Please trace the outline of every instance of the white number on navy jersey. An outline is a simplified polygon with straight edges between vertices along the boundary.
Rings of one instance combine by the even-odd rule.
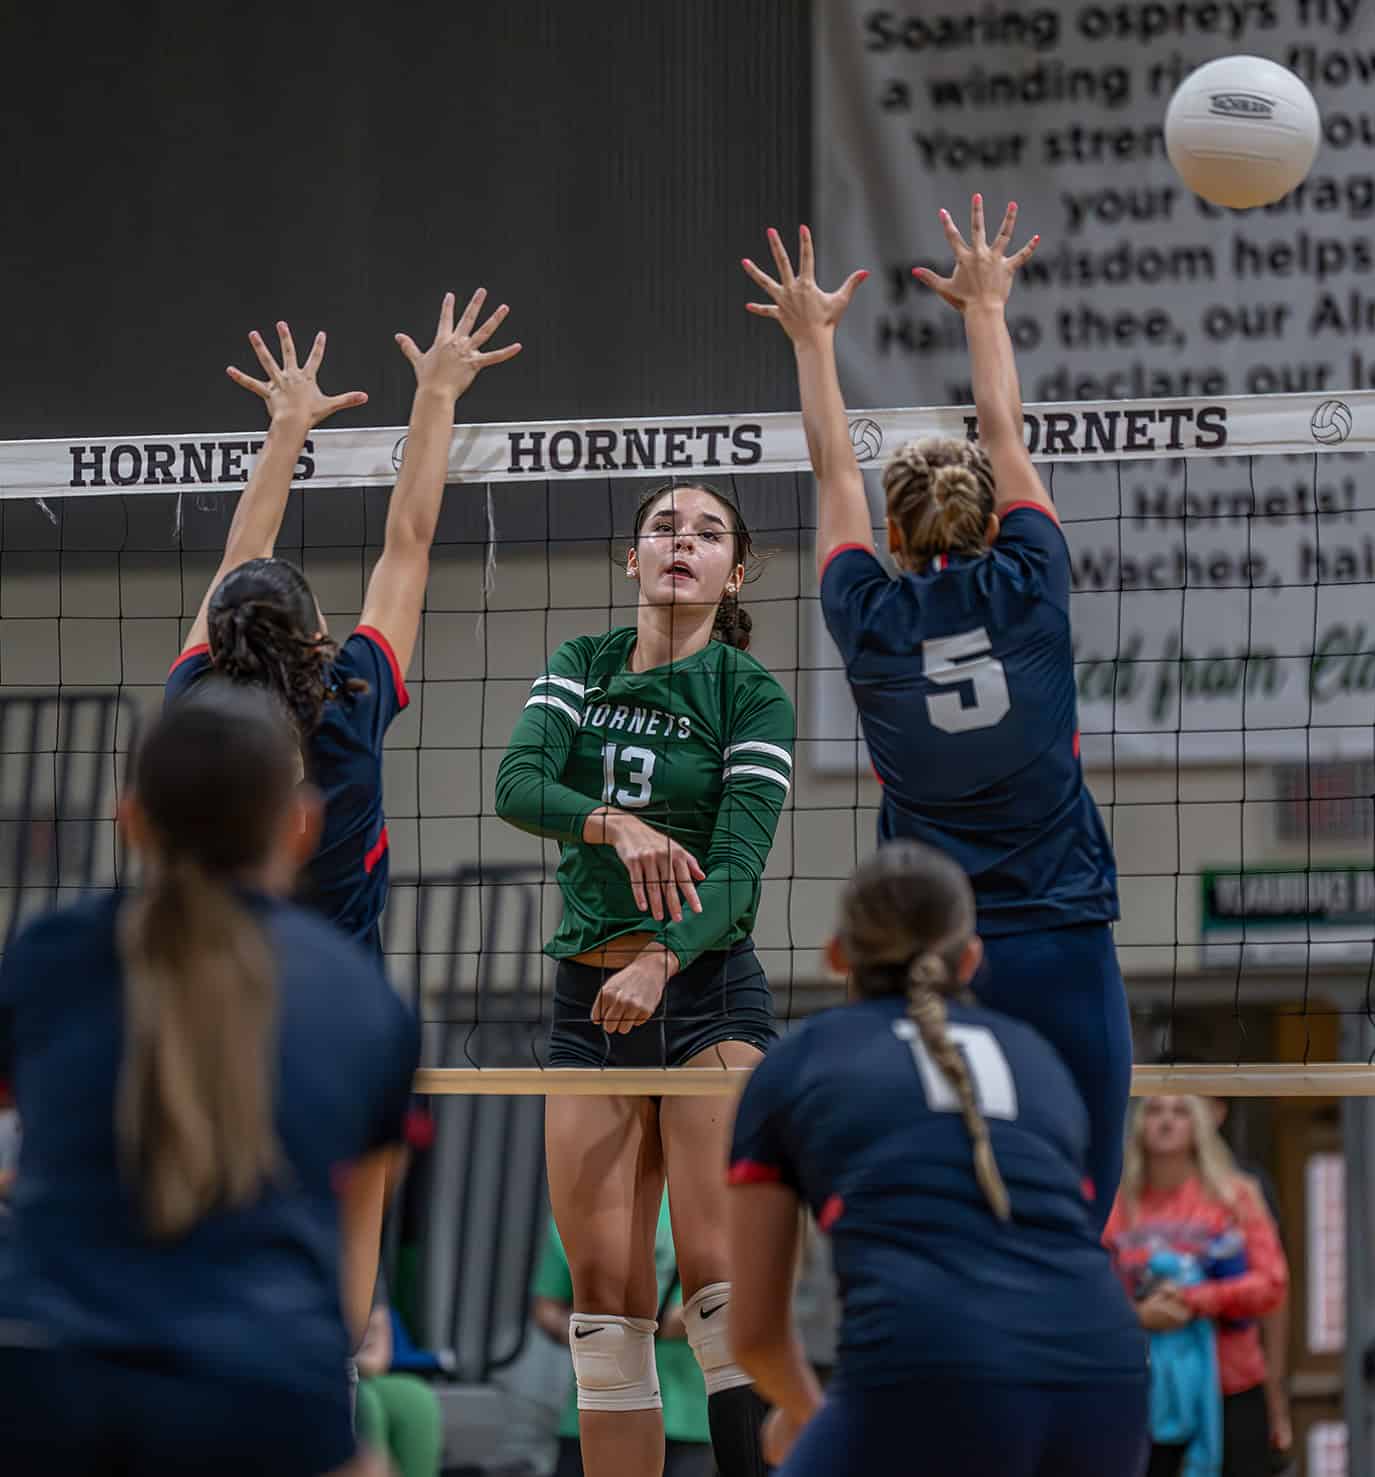
[[[987,1027],[950,1023],[946,1030],[964,1057],[974,1084],[977,1100],[984,1117],[1015,1120],[1018,1114],[1016,1087],[1008,1061],[997,1039]],[[893,1031],[908,1044],[921,1081],[928,1106],[934,1111],[957,1113],[961,1109],[955,1090],[932,1058],[914,1023],[908,1020],[894,1022]]]
[[[626,781],[636,787],[632,790],[622,787],[617,789],[616,766],[619,748],[613,744],[606,744],[602,750],[604,785],[601,801],[606,804],[614,803],[625,808],[642,808],[650,804],[652,777],[656,760],[655,752],[639,747],[631,746],[619,749],[619,756],[624,765],[631,767]]]
[[[930,681],[943,685],[972,687],[974,701],[967,704],[959,691],[927,695],[927,705],[930,722],[942,732],[958,733],[995,726],[1008,714],[1011,705],[1005,670],[1001,662],[991,656],[991,642],[985,628],[976,628],[950,637],[927,640],[922,643],[924,673]]]

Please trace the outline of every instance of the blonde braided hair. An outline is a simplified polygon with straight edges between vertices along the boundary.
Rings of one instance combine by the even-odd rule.
[[[916,957],[909,969],[908,1017],[914,1022],[931,1058],[953,1088],[960,1103],[962,1119],[972,1142],[976,1178],[993,1213],[1001,1222],[1011,1219],[1010,1199],[995,1158],[988,1128],[979,1107],[965,1055],[947,1032],[948,1012],[943,989],[952,981],[948,965],[939,953],[929,952]]]
[[[887,516],[898,531],[901,543],[900,563],[917,573],[925,569],[932,559],[944,553],[975,555],[985,553],[988,524],[995,511],[995,483],[988,455],[974,443],[957,439],[932,437],[903,444],[890,459],[882,472]]]
[[[958,980],[959,963],[974,935],[975,911],[972,889],[963,871],[947,855],[914,841],[887,843],[856,869],[843,894],[839,935],[851,967],[855,992],[870,999],[906,992],[907,1012],[932,1060],[955,1092],[972,1145],[976,1178],[993,1214],[1001,1221],[1011,1219],[1010,1197],[997,1165],[988,1128],[981,1111],[966,1059],[947,1029],[947,999],[969,998]]]

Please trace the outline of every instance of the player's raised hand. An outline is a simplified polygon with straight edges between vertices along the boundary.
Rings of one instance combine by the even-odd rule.
[[[249,334],[249,341],[267,378],[260,382],[231,365],[226,372],[233,382],[255,394],[266,402],[272,422],[295,420],[307,428],[315,427],[335,412],[365,404],[369,396],[359,390],[329,397],[319,389],[317,377],[326,346],[326,334],[318,332],[304,366],[298,364],[295,346],[289,327],[283,320],[276,324],[282,360],[279,366],[256,329]]]
[[[971,204],[970,240],[966,242],[947,210],[940,211],[942,225],[955,257],[955,264],[950,277],[943,277],[926,268],[913,268],[913,276],[937,293],[942,299],[962,313],[975,304],[1004,305],[1008,299],[1015,274],[1035,251],[1040,241],[1038,234],[1012,256],[1007,255],[1015,228],[1018,208],[1015,202],[1009,204],[998,233],[990,243],[986,238],[983,199],[980,194],[974,194]]]
[[[799,258],[796,272],[776,230],[770,228],[767,235],[778,278],[771,277],[747,258],[741,260],[746,274],[771,298],[769,303],[747,303],[747,310],[755,315],[777,320],[795,345],[832,334],[859,286],[870,274],[862,270],[854,272],[833,293],[822,290],[816,280],[813,241],[806,225],[800,227]]]
[[[397,344],[415,371],[418,389],[435,388],[457,399],[465,393],[483,368],[508,361],[520,353],[522,346],[519,342],[491,351],[484,351],[484,347],[507,317],[510,308],[503,303],[478,327],[477,320],[487,295],[483,287],[473,294],[456,326],[454,320],[455,298],[452,292],[446,293],[442,303],[435,338],[429,349],[423,352],[407,334],[395,334]]]

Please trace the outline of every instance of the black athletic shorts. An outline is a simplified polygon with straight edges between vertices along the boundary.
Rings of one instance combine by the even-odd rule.
[[[590,1020],[592,1004],[605,981],[616,971],[564,960],[558,963],[547,1065],[551,1067],[678,1067],[712,1046],[731,1041],[744,1042],[765,1051],[778,1036],[768,984],[749,937],[726,951],[706,952],[668,981],[658,1012],[650,1020],[627,1033],[609,1034]]]

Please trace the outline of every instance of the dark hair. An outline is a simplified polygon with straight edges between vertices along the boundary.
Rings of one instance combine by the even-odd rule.
[[[289,713],[302,741],[319,727],[325,704],[335,695],[330,671],[338,649],[333,641],[318,632],[318,610],[303,572],[286,560],[273,557],[250,560],[232,570],[213,591],[208,609],[210,654],[216,672],[237,683],[265,686],[274,692]],[[347,690],[366,691],[366,683],[352,678]]]
[[[148,1230],[157,1237],[182,1236],[215,1207],[241,1205],[256,1197],[281,1160],[272,1117],[277,999],[275,960],[263,927],[234,890],[240,874],[266,860],[297,785],[298,752],[290,724],[271,695],[211,681],[170,707],[144,736],[134,761],[131,787],[150,828],[155,854],[148,885],[121,904],[117,940],[123,973],[125,1036],[117,1099],[116,1128],[123,1168],[137,1190]]]
[[[974,932],[976,915],[972,888],[963,871],[945,854],[913,841],[887,843],[855,870],[843,892],[839,934],[851,965],[854,990],[865,999],[906,993],[909,1015],[935,1064],[955,1091],[973,1147],[976,1176],[986,1199],[998,1219],[1009,1219],[1010,1205],[964,1055],[948,1033],[946,999],[963,993],[956,971]]]
[[[978,555],[985,552],[988,522],[995,510],[995,486],[991,463],[984,449],[968,441],[954,438],[927,438],[902,445],[885,465],[882,476],[887,515],[900,532],[904,562],[920,572],[933,558],[944,553]]]
[[[710,495],[730,511],[733,521],[734,563],[745,566],[748,579],[751,563],[755,557],[752,536],[738,507],[731,497],[716,486],[703,481],[669,482],[654,488],[643,497],[636,510],[633,527],[633,540],[637,542],[643,526],[655,504],[666,494],[687,490],[700,490]],[[712,631],[712,638],[741,650],[748,650],[753,620],[740,602],[737,594],[725,593],[718,605]]]

